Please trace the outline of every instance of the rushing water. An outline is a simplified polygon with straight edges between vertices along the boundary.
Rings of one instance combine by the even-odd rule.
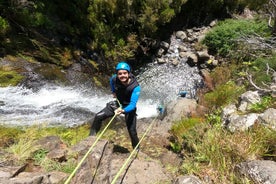
[[[34,92],[32,90],[20,87],[10,87],[0,88],[0,123],[7,125],[31,125],[35,124],[58,125],[73,126],[85,123],[92,117],[92,114],[97,112],[103,108],[107,102],[113,100],[111,95],[106,93],[84,87],[72,87],[50,86],[45,86],[39,90]],[[138,116],[139,118],[155,116],[157,114],[156,105],[151,100],[141,99],[138,104]]]
[[[54,85],[45,85],[37,90],[33,90],[21,87],[0,87],[0,124],[11,125],[31,125],[35,124],[58,125],[73,126],[82,124],[88,121],[93,115],[104,107],[108,101],[113,100],[111,94],[107,91],[101,91],[84,84],[81,86],[76,86],[66,87]],[[152,63],[144,67],[137,76],[138,81],[142,89],[140,98],[137,105],[137,110],[138,118],[153,117],[158,115],[156,108],[161,103],[166,104],[178,98],[178,91],[183,90],[187,92],[186,98],[194,98],[198,85],[202,83],[202,79],[200,75],[197,67],[190,67],[187,63],[185,58],[179,58],[178,47],[182,43],[173,37],[169,51],[162,59],[169,61],[176,58],[180,63],[176,66],[168,62],[164,64],[160,64]],[[48,83],[44,81],[43,84]]]
[[[93,115],[95,113],[102,109],[109,101],[113,100],[110,93],[87,87],[88,86],[66,87],[50,85],[46,85],[39,90],[35,91],[21,87],[4,87],[0,88],[0,123],[7,125],[27,125],[40,124],[73,126],[82,124],[88,121]],[[177,66],[173,66],[169,64],[157,65],[152,64],[146,67],[137,77],[142,89],[141,96],[138,102],[137,107],[138,118],[153,117],[158,114],[156,108],[161,103],[167,103],[177,98],[179,89],[182,88],[188,91],[187,98],[192,98],[192,94],[195,93],[195,81],[200,80],[200,76],[199,76],[196,68],[191,68],[184,62]]]

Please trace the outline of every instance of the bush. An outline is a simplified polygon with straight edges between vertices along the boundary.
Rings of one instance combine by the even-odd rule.
[[[252,34],[266,35],[269,31],[267,27],[267,23],[265,21],[243,20],[239,20],[227,19],[227,20],[217,23],[219,24],[215,27],[208,33],[203,41],[203,43],[207,45],[210,51],[211,52],[216,53],[222,56],[228,56],[231,50],[235,50],[236,47],[237,49],[237,39],[243,36],[244,35],[254,35]]]
[[[208,106],[210,108],[214,108],[216,109],[220,107],[228,104],[237,100],[240,95],[244,92],[244,88],[242,87],[237,86],[233,81],[229,81],[229,82],[220,85],[216,87],[217,88],[213,91],[205,94],[204,97],[204,101],[207,107]]]
[[[222,126],[218,123],[216,124],[202,123],[184,132],[183,135],[182,144],[187,145],[181,152],[184,156],[183,163],[179,170],[185,174],[193,174],[202,178],[206,177],[206,173],[214,183],[243,183],[241,178],[235,175],[234,166],[246,160],[259,159],[266,159],[275,160],[275,141],[276,136],[275,131],[266,127],[257,125],[248,131],[231,133],[222,128]]]
[[[4,34],[8,31],[10,27],[8,23],[5,19],[0,16],[0,35],[3,34]]]
[[[269,84],[273,81],[272,76],[270,73],[267,73],[267,67],[268,65],[270,69],[276,70],[276,65],[275,58],[276,60],[276,55],[274,55],[270,58],[259,58],[252,62],[252,63],[249,67],[249,72],[254,80],[254,83],[258,86],[263,87],[267,87],[263,85],[265,84]]]

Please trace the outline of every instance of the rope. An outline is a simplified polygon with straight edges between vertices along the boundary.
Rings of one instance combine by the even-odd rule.
[[[130,159],[137,150],[137,149],[144,138],[151,128],[153,124],[153,122],[156,120],[157,116],[151,123],[144,134],[143,135],[139,142],[138,143],[129,156],[122,166],[119,171],[115,176],[111,183],[111,184],[115,184],[116,181],[126,166],[130,160]]]
[[[108,127],[114,119],[115,118],[117,114],[114,114],[114,116],[112,118],[100,134],[90,148],[86,153],[79,163],[78,164],[74,170],[65,182],[64,184],[69,184],[70,181],[75,174],[78,169],[81,165],[92,150],[101,137],[104,133]]]

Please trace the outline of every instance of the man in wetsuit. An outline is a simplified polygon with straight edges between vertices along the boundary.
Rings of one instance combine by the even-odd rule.
[[[130,71],[130,66],[125,62],[119,62],[116,67],[116,75],[112,76],[110,80],[111,91],[113,95],[118,100],[109,102],[104,109],[97,113],[91,126],[90,136],[95,135],[101,129],[102,121],[112,116],[121,114],[125,114],[125,119],[128,131],[131,139],[132,146],[134,149],[139,142],[139,139],[137,135],[136,124],[137,119],[136,114],[136,105],[139,98],[141,88],[140,87],[135,77]],[[118,103],[119,100],[119,105]]]

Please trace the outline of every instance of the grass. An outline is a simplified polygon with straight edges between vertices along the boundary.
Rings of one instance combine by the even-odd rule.
[[[184,158],[184,161],[180,170],[181,173],[186,174],[193,174],[205,179],[206,175],[215,183],[234,183],[241,179],[235,175],[234,169],[235,165],[247,160],[266,159],[276,160],[276,155],[270,153],[276,153],[275,147],[276,141],[276,136],[275,131],[261,125],[257,125],[248,131],[231,133],[224,129],[219,124],[199,123],[188,131],[183,132],[181,144],[182,148],[181,152]]]
[[[36,146],[34,140],[28,140],[20,139],[19,142],[16,143],[11,145],[11,146],[7,148],[7,152],[11,153],[14,161],[19,163],[23,163],[28,159],[32,158],[34,152],[38,149],[39,149],[39,146]]]
[[[37,166],[43,167],[45,171],[61,171],[67,173],[71,173],[75,168],[77,164],[74,158],[70,158],[65,162],[60,162],[52,160],[47,157],[48,150],[42,149],[37,145],[35,144],[37,140],[46,136],[55,135],[60,137],[65,144],[70,145],[74,145],[88,136],[88,125],[84,125],[79,127],[72,128],[58,127],[43,127],[43,125],[37,125],[23,128],[21,127],[8,127],[0,126],[1,144],[2,149],[9,153],[1,156],[1,159],[13,161],[11,162],[16,165],[21,164],[28,162],[33,162]]]

